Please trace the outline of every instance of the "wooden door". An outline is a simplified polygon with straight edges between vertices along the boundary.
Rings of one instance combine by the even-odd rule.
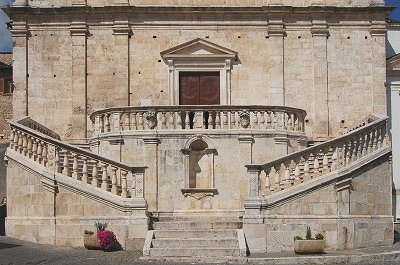
[[[220,105],[220,79],[219,72],[181,72],[179,79],[179,105]],[[213,127],[215,127],[215,112],[210,113],[208,112],[204,112],[204,116],[206,120],[206,124],[208,123],[208,119],[211,113],[212,119]],[[193,119],[194,113],[190,111],[189,115],[190,123],[191,129],[193,125]],[[183,118],[185,113],[182,113]]]

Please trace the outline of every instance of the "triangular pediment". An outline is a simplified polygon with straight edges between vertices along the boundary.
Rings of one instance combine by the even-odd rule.
[[[400,54],[397,54],[391,57],[386,60],[386,66],[388,71],[399,70],[400,70]]]
[[[179,45],[169,49],[162,52],[161,53],[162,58],[169,60],[170,59],[192,60],[199,59],[233,59],[237,57],[237,52],[231,50],[211,42],[199,38]]]

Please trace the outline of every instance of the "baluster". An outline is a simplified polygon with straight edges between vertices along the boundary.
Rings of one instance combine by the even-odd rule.
[[[37,161],[37,152],[38,144],[37,139],[36,139],[32,137],[33,144],[32,149],[32,160]]]
[[[278,113],[275,111],[273,111],[273,114],[272,118],[273,116],[272,127],[273,129],[277,130],[279,126],[278,124],[279,116],[278,118]]]
[[[230,129],[236,129],[236,121],[235,117],[236,117],[235,113],[236,115],[235,111],[232,111],[231,113],[230,111],[231,121]]]
[[[194,127],[196,124],[196,128],[202,129],[201,128],[205,129],[205,115],[203,115],[203,111],[196,111],[195,116]]]
[[[323,152],[323,157],[322,166],[323,166],[322,170],[322,174],[326,174],[330,172],[329,165],[329,153],[330,147],[326,148],[322,150]]]
[[[161,129],[166,129],[167,127],[166,123],[167,121],[166,116],[166,112],[164,111],[162,112],[161,113]]]
[[[344,155],[344,163],[345,165],[349,165],[351,161],[352,148],[351,147],[351,142],[346,142],[344,145],[344,149],[343,147],[344,152],[343,157]]]
[[[285,167],[284,178],[284,185],[285,189],[290,187],[292,186],[290,174],[290,162],[292,161],[288,161],[284,163],[283,163]]]
[[[101,133],[105,132],[105,128],[104,123],[105,115],[99,115],[99,133]]]
[[[210,111],[207,113],[209,114],[208,117],[207,125],[207,129],[213,129],[212,116],[212,112]]]
[[[111,191],[113,194],[117,195],[118,191],[117,186],[117,176],[116,174],[117,168],[113,167],[111,167],[112,174],[111,179],[112,184]]]
[[[42,148],[42,144],[38,139],[37,142],[37,161],[40,165],[42,162],[42,152],[43,152]]]
[[[61,173],[60,160],[59,151],[57,147],[55,147],[55,172],[57,173]]]
[[[72,153],[73,159],[72,174],[72,178],[76,180],[79,180],[80,179],[78,175],[78,154],[74,153]]]
[[[368,152],[368,154],[372,153],[373,151],[373,147],[375,139],[374,136],[373,130],[368,132],[369,136]]]
[[[253,113],[253,125],[254,126],[250,127],[256,129],[259,128],[258,113],[259,112],[255,111]]]
[[[357,153],[358,147],[358,143],[357,139],[354,139],[354,138],[350,141],[352,142],[351,146],[352,150],[350,162],[353,162],[357,160]]]
[[[43,166],[47,166],[47,163],[48,159],[47,161],[48,154],[48,150],[47,143],[43,142],[42,143],[42,164]]]
[[[260,126],[261,129],[265,129],[266,128],[265,125],[265,113],[266,112],[262,111],[260,113],[260,118],[259,122]]]
[[[275,173],[275,191],[279,191],[283,189],[283,185],[281,185],[281,183],[283,184],[283,180],[281,178],[280,173],[281,165],[276,165],[275,167],[274,165]]]
[[[290,113],[288,113],[288,130],[292,130],[293,132],[294,128],[294,114]]]
[[[144,130],[144,119],[143,117],[144,113],[142,112],[137,113],[139,114],[138,126],[138,130]]]
[[[98,187],[99,183],[98,182],[98,161],[95,160],[93,164],[92,174],[92,178],[91,185],[95,187]]]
[[[110,117],[112,117],[108,114],[105,114],[104,117],[105,121],[104,122],[105,132],[109,132],[110,130]]]
[[[301,160],[301,157],[297,157],[295,158],[294,159],[295,166],[294,169],[294,185],[297,185],[301,183],[302,182],[300,178],[300,169],[299,165]]]
[[[339,151],[337,147],[333,146],[332,149],[333,147],[332,162],[331,167],[331,171],[336,171],[334,170],[338,169],[338,153]]]
[[[121,188],[121,196],[122,198],[126,198],[128,197],[127,186],[127,172],[123,170],[121,170],[122,179]]]
[[[368,134],[363,134],[362,137],[362,150],[361,152],[362,156],[366,156],[368,151],[367,148],[368,150]]]
[[[265,183],[265,190],[266,194],[270,194],[273,189],[271,186],[271,181],[270,177],[271,167],[267,167],[264,171],[266,176]]]
[[[311,179],[310,170],[309,162],[310,156],[310,154],[306,154],[304,155],[303,156],[304,162],[304,166],[303,181],[307,181]]]
[[[124,116],[125,117],[124,122],[124,129],[125,131],[129,131],[130,129],[130,122],[131,124],[130,119],[130,113],[125,113]]]
[[[100,131],[100,115],[96,115],[95,117],[94,124],[94,130],[93,135],[98,135]]]
[[[88,182],[88,167],[87,162],[88,158],[87,157],[83,157],[83,161],[82,174],[82,183],[83,181],[86,185]]]
[[[182,129],[182,118],[180,113],[177,113],[177,129]]]
[[[216,125],[216,129],[221,129],[221,119],[220,115],[221,117],[221,112],[216,112],[216,119],[215,121]]]
[[[34,137],[32,136],[28,136],[27,141],[28,141],[27,146],[27,154],[28,158],[32,158],[32,149],[33,145],[32,142],[34,141]]]
[[[225,110],[223,113],[223,127],[221,128],[226,129],[228,128],[228,114]]]
[[[9,147],[11,148],[9,149],[14,149],[14,145],[15,133],[15,129],[13,128],[12,127],[10,137],[9,139],[10,143]]]
[[[102,164],[102,178],[101,189],[107,191],[108,191],[107,173],[107,169],[108,165],[106,164]]]
[[[319,164],[319,157],[317,149],[314,154],[312,155],[314,155],[313,170],[312,178],[315,178],[320,176],[319,167],[320,167]]]
[[[20,131],[16,131],[14,135],[14,142],[13,149],[16,151],[20,150],[19,149],[19,145],[18,147],[19,143],[19,137],[20,139],[19,132]]]
[[[190,129],[190,123],[189,112],[185,111],[184,113],[185,119],[185,129],[188,130]],[[195,117],[193,118],[193,122],[194,124]]]
[[[383,126],[381,126],[379,130],[380,134],[380,141],[379,146],[381,149],[384,145],[386,133],[386,128],[384,124]]]
[[[64,152],[63,165],[63,167],[62,174],[69,177],[70,176],[69,169],[68,155],[69,153],[66,149]]]
[[[170,113],[169,111],[169,129],[175,129],[174,123],[175,117],[175,113],[171,111]]]
[[[379,138],[379,134],[377,129],[374,129],[373,132],[374,136],[374,140],[373,149],[374,151],[378,149]]]
[[[136,113],[134,112],[130,114],[131,116],[131,130],[137,130],[137,126],[136,115]]]
[[[27,154],[27,135],[26,133],[22,133],[22,153],[25,157]]]
[[[267,119],[266,124],[267,122],[266,129],[272,129],[272,115],[271,111],[267,111]]]

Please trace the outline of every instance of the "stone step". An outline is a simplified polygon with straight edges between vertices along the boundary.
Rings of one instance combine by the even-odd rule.
[[[220,247],[229,248],[238,248],[238,242],[237,238],[231,238],[209,239],[200,238],[186,239],[182,239],[160,238],[158,239],[153,239],[152,244],[154,248],[211,248],[222,248]]]
[[[240,229],[244,226],[242,222],[215,222],[209,221],[211,222],[204,221],[200,222],[186,221],[174,221],[170,222],[158,222],[154,223],[154,230],[196,230],[219,229]]]
[[[234,229],[212,229],[210,230],[155,230],[154,233],[154,237],[155,239],[162,238],[173,238],[180,239],[201,238],[205,239],[220,238],[236,238],[237,236],[237,231]]]
[[[179,248],[151,248],[150,251],[150,256],[155,257],[221,257],[228,256],[230,257],[235,256],[239,256],[239,248],[183,248],[185,249]]]

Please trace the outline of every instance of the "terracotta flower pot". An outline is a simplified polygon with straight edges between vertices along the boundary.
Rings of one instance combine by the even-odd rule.
[[[295,240],[294,243],[294,250],[296,254],[320,254],[324,252],[325,240],[318,240],[314,239],[312,240]]]
[[[85,248],[90,249],[102,249],[102,248],[98,239],[96,235],[97,234],[84,234],[84,244]]]

